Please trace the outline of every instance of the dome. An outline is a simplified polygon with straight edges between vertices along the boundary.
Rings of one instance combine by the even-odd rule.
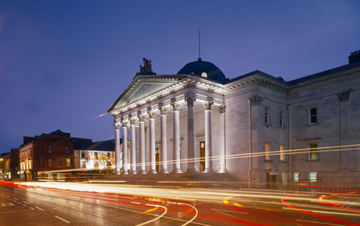
[[[198,58],[198,61],[191,62],[185,65],[177,74],[191,74],[199,76],[207,77],[207,78],[221,82],[227,81],[226,80],[226,78],[222,71],[216,66],[212,63],[210,62],[202,61],[201,58]]]

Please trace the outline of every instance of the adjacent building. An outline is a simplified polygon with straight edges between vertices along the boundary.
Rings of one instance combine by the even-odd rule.
[[[204,61],[200,58],[196,61],[188,63],[175,74],[156,75],[151,68],[151,61],[144,58],[144,64],[131,83],[116,100],[107,112],[114,116],[115,136],[115,156],[116,174],[127,174],[210,173],[227,173],[248,184],[249,187],[275,187],[277,183],[284,183],[306,181],[311,182],[316,181],[324,184],[357,182],[360,175],[360,150],[359,146],[360,130],[360,51],[354,51],[349,57],[349,64],[338,67],[291,81],[285,81],[280,77],[275,77],[260,71],[254,71],[229,80],[213,63]],[[120,129],[123,141],[129,139],[129,148],[127,141],[120,148]]]

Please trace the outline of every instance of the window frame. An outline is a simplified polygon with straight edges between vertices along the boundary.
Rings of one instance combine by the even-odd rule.
[[[309,108],[309,114],[308,112],[309,116],[309,124],[316,124],[318,123],[317,114],[317,108],[315,107],[311,107],[313,108]],[[314,110],[315,110],[315,113],[311,111]],[[314,118],[314,122],[313,120]]]
[[[52,146],[50,145],[48,145],[48,153],[52,153]]]
[[[308,143],[309,152],[308,159],[312,161],[319,160],[318,146],[317,143],[310,143],[309,145]],[[314,157],[311,155],[315,154],[314,155],[316,154],[316,158],[312,158]],[[317,147],[314,147],[315,146]]]
[[[280,127],[284,127],[284,111],[280,111],[279,114],[279,125]]]
[[[265,142],[264,147],[264,156],[265,160],[271,160],[270,156],[271,146],[270,142]]]
[[[269,125],[270,123],[270,108],[268,107],[264,107],[264,124]]]
[[[285,145],[282,145],[281,143],[280,148],[280,154],[279,152],[280,161],[286,161],[286,156],[284,152],[285,148]]]

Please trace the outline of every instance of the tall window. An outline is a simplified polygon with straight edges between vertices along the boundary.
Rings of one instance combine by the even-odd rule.
[[[52,166],[52,159],[50,157],[48,160],[48,167],[51,168]]]
[[[309,111],[309,122],[310,124],[314,124],[317,123],[317,109],[315,108],[310,108]]]
[[[287,173],[282,173],[282,182],[283,184],[287,184]]]
[[[295,182],[299,182],[299,172],[295,172],[294,174],[293,181]]]
[[[86,168],[86,162],[85,161],[81,161],[81,168]]]
[[[310,172],[308,178],[310,183],[311,182],[316,182],[317,180],[317,172]]]
[[[314,160],[318,159],[318,157],[317,144],[310,144],[309,147],[309,158],[310,160]]]
[[[96,161],[94,161],[94,168],[98,168],[98,162]]]
[[[107,158],[110,158],[111,156],[111,152],[108,152],[107,154]]]
[[[66,146],[66,154],[70,154],[70,147],[68,146]]]
[[[51,145],[48,145],[48,153],[52,153],[52,149]]]
[[[85,159],[85,151],[81,151],[81,158],[84,159]]]
[[[71,163],[70,159],[66,159],[66,167],[71,167]]]
[[[279,116],[279,125],[280,127],[284,127],[284,122],[283,118],[284,116],[284,112],[282,111],[280,111]]]
[[[280,145],[280,159],[281,161],[285,161],[285,160],[284,145]]]
[[[265,143],[265,158],[266,160],[270,160],[270,143]]]
[[[98,159],[98,152],[94,152],[94,159]]]
[[[265,107],[264,112],[264,122],[265,124],[269,124],[269,108],[267,107]]]

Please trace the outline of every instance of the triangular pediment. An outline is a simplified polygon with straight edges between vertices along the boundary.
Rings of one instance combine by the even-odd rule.
[[[109,111],[119,108],[127,104],[135,101],[145,97],[151,94],[167,87],[175,83],[184,78],[184,76],[174,75],[153,75],[147,76],[141,75],[143,76],[137,76],[134,80],[109,109]]]

